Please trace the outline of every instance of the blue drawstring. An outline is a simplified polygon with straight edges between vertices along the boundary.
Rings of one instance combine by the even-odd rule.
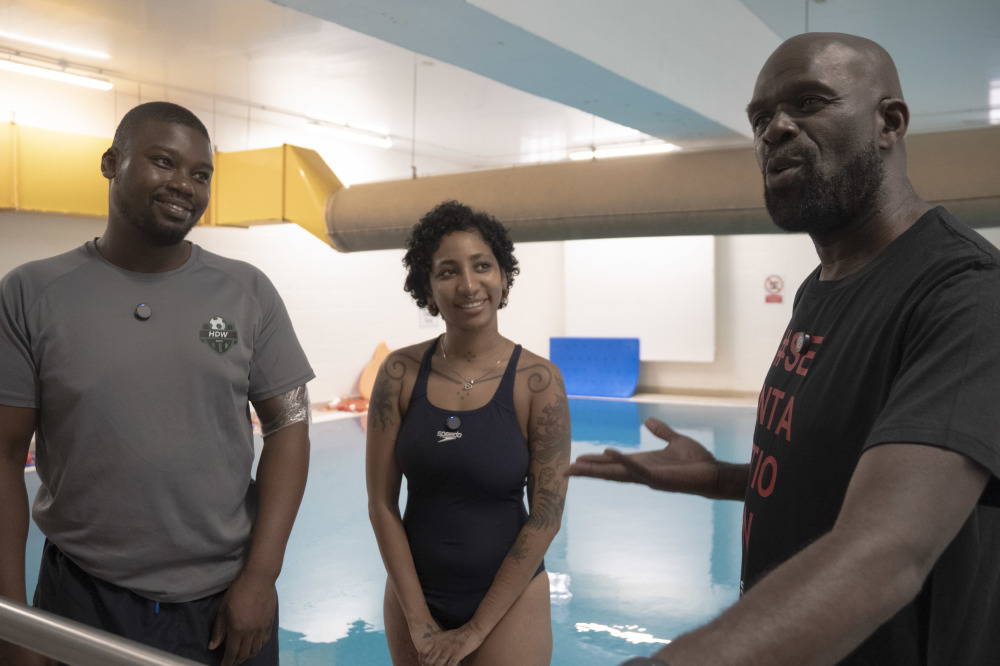
[[[157,614],[159,613],[160,603],[159,601],[155,602],[155,611],[153,611]]]

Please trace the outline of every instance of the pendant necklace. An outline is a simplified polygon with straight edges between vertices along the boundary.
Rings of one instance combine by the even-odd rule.
[[[450,370],[464,382],[464,389],[468,391],[472,389],[473,385],[487,376],[501,363],[506,354],[507,344],[504,345],[503,352],[495,365],[491,367],[488,371],[479,377],[474,379],[465,379],[448,361],[442,335],[441,342],[442,355],[445,363]]]

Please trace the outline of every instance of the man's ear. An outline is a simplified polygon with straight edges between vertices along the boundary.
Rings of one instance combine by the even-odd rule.
[[[908,128],[909,118],[909,110],[907,104],[901,98],[886,98],[881,101],[878,108],[879,134],[878,139],[880,148],[889,149],[903,139]]]
[[[113,145],[103,153],[101,160],[101,173],[106,179],[111,180],[116,176],[118,164],[119,154],[117,149]]]

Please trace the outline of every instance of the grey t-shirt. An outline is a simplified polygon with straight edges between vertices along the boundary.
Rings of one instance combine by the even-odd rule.
[[[249,538],[255,507],[251,470],[254,455],[249,404],[283,393],[315,377],[293,331],[286,309],[270,281],[252,265],[214,255],[194,245],[186,265],[172,272],[151,274],[128,272],[103,260],[92,241],[73,251],[12,270],[0,284],[0,404],[39,408],[40,422],[36,435],[37,470],[42,484],[33,506],[33,517],[46,536],[88,573],[152,599],[174,602],[200,598],[226,588],[240,569]]]

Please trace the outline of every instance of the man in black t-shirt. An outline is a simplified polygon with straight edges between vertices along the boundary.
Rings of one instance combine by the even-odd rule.
[[[570,474],[641,483],[660,489],[726,499],[744,499],[742,600],[709,624],[681,636],[642,663],[699,664],[1000,664],[1000,509],[995,507],[1000,471],[1000,338],[1000,252],[975,232],[918,197],[906,176],[905,135],[910,117],[890,55],[872,41],[844,34],[809,33],[788,39],[770,56],[759,75],[748,110],[769,213],[781,229],[809,233],[822,263],[797,291],[792,315],[760,392],[750,464],[731,464],[718,461],[699,444],[652,418],[646,425],[669,446],[626,456],[613,450],[576,460]]]

